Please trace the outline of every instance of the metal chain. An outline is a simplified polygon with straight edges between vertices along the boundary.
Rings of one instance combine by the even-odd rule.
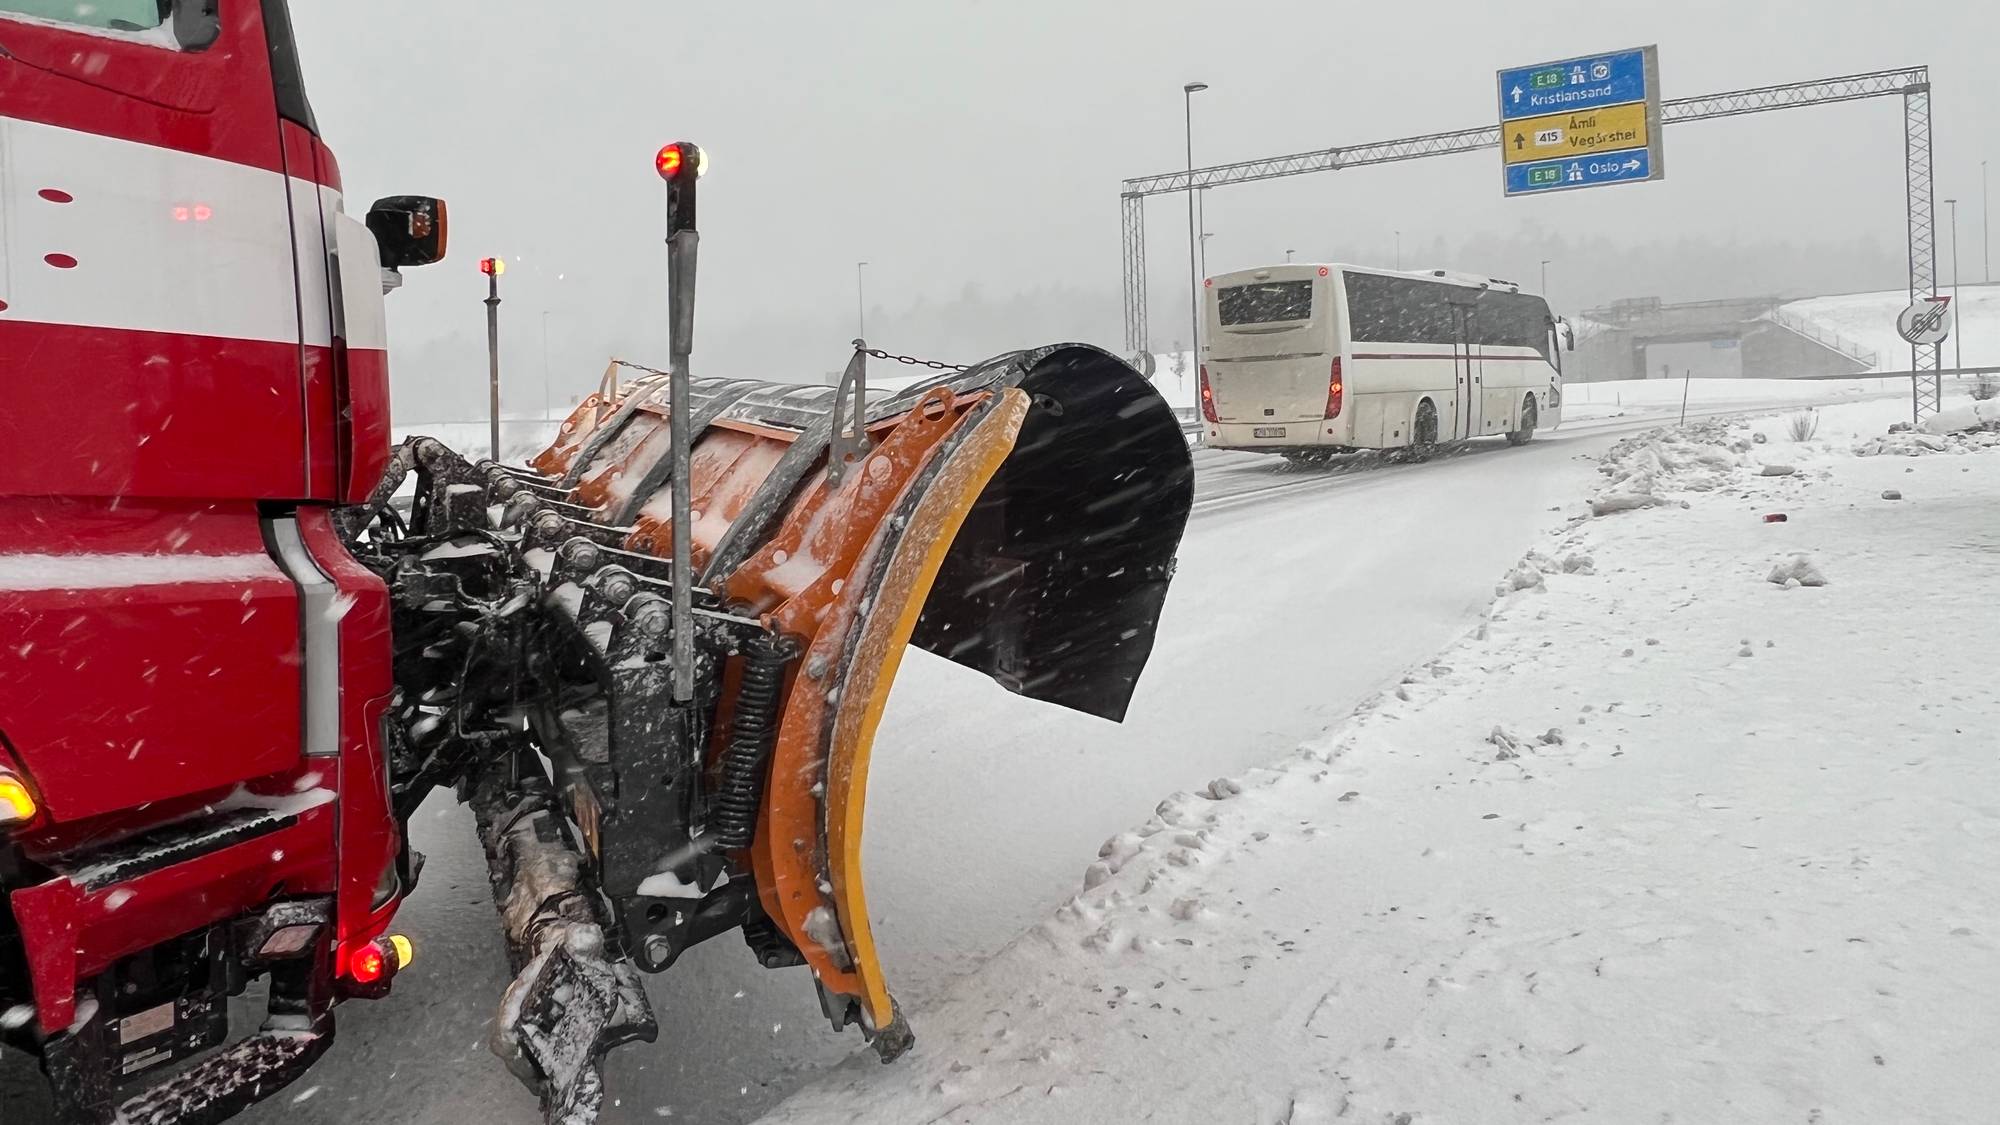
[[[616,365],[636,370],[657,376],[668,377],[672,373],[668,371],[633,362],[620,359],[612,360]]]
[[[878,348],[862,348],[857,350],[871,357],[941,371],[963,372],[969,369],[969,365],[948,364],[938,361],[921,359],[910,356],[893,354]]]
[[[970,365],[952,364],[905,355],[892,354],[881,348],[864,348],[859,350],[872,358],[941,371],[962,372],[970,369]],[[670,372],[631,361],[621,359],[613,361],[619,366],[658,376],[669,376]]]

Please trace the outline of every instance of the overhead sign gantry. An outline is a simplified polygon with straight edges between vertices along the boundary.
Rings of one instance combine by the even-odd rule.
[[[1910,296],[1913,302],[1937,294],[1933,183],[1931,89],[1929,68],[1918,66],[1750,88],[1662,102],[1656,124],[1684,123],[1883,97],[1901,98],[1904,110],[1903,162],[1905,177]],[[1500,148],[1502,129],[1491,124],[1479,127],[1294,153],[1126,179],[1121,190],[1125,341],[1133,360],[1149,373],[1153,362],[1147,319],[1144,201],[1147,197],[1320,172]],[[1939,344],[1912,344],[1913,415],[1920,419],[1937,411],[1941,392]],[[1660,130],[1649,127],[1649,143]],[[1648,96],[1655,95],[1650,74]]]

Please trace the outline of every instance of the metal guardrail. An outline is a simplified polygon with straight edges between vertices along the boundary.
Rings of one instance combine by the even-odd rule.
[[[1769,319],[1787,330],[1820,344],[1872,369],[1880,365],[1881,359],[1880,353],[1820,325],[1806,317],[1786,313],[1779,308],[1769,313]]]

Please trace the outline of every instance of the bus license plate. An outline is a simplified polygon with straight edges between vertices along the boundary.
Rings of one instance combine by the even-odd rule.
[[[1254,438],[1282,438],[1286,436],[1286,427],[1255,427],[1254,432]]]

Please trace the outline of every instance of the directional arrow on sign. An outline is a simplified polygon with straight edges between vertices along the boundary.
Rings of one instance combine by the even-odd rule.
[[[1642,162],[1636,158],[1633,158],[1624,163],[1623,167],[1626,172],[1635,171],[1639,169],[1643,166]]]
[[[1526,139],[1524,134],[1517,133],[1513,139],[1513,143],[1516,150],[1520,150],[1525,147]]]
[[[1511,90],[1511,96],[1514,103],[1518,106],[1523,96],[1523,91],[1521,87],[1517,85]]]

